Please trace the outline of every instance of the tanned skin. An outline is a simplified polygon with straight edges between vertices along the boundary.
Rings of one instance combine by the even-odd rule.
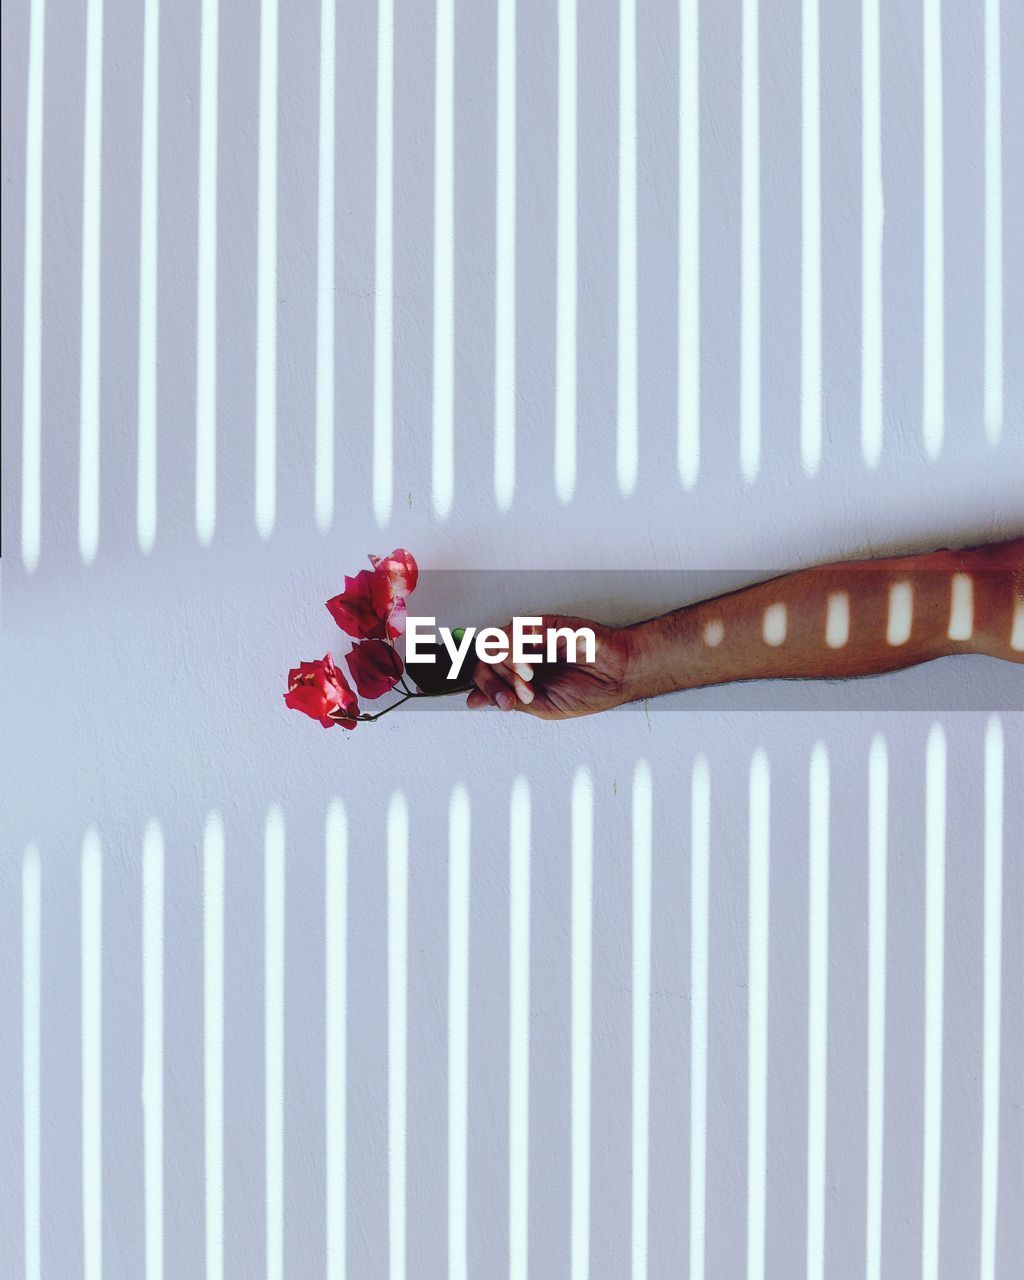
[[[545,615],[542,627],[589,626],[596,634],[596,661],[525,665],[477,663],[467,704],[473,709],[490,705],[554,720],[598,713],[632,701],[713,684],[770,678],[831,679],[885,673],[955,654],[980,654],[1024,665],[1024,536],[1004,542],[881,559],[831,564],[790,573],[626,627],[609,627],[588,619]]]

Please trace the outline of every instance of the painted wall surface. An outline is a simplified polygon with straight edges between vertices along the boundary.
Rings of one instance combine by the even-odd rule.
[[[3,567],[0,585],[0,1234],[7,1275],[469,1277],[1012,1276],[1024,1269],[1024,726],[1019,669],[971,656],[841,686],[756,684],[665,698],[573,724],[418,707],[347,736],[284,711],[285,672],[340,640],[322,605],[368,552],[408,546],[427,569],[547,570],[557,602],[632,617],[770,573],[840,557],[981,541],[1021,530],[1024,465],[1024,9],[998,0],[822,4],[816,61],[813,2],[647,4],[612,3],[380,4],[21,0],[5,5],[3,51]],[[579,569],[677,571],[622,579],[609,599]],[[517,580],[486,576],[476,608]]]

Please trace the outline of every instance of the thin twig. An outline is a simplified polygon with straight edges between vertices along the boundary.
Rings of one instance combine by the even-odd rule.
[[[367,713],[361,713],[354,718],[358,721],[365,722],[371,722],[376,720],[387,714],[403,704],[405,702],[419,695],[407,694],[402,697],[396,702],[379,712],[371,714]]]

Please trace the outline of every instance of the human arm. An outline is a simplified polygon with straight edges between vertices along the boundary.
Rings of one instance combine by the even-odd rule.
[[[975,652],[1024,664],[1024,537],[1005,542],[955,550],[946,548],[924,554],[834,564],[793,572],[620,629],[591,624],[598,638],[595,663],[541,665],[518,677],[509,667],[477,666],[469,706],[496,705],[554,719],[589,714],[626,702],[670,692],[733,681],[776,678],[831,679],[890,672],[952,654]]]

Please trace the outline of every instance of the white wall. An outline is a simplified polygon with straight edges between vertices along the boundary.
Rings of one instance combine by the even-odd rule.
[[[498,128],[495,7],[455,5],[452,125],[436,139],[434,8],[395,4],[393,112],[381,86],[376,5],[337,7],[333,190],[325,185],[320,8],[281,4],[275,42],[255,5],[220,4],[218,57],[212,57],[213,1],[158,4],[25,1],[4,15],[2,771],[0,1147],[6,1188],[0,1207],[6,1253],[33,1275],[102,1275],[193,1277],[222,1255],[225,1274],[392,1276],[570,1276],[574,1220],[594,1278],[680,1276],[705,1239],[707,1276],[799,1275],[822,1220],[815,1275],[864,1275],[868,1238],[878,1238],[883,1275],[1012,1276],[1024,1263],[1022,1088],[1023,719],[1017,669],[971,657],[843,686],[753,685],[670,698],[562,727],[451,708],[410,709],[349,737],[283,710],[285,672],[340,639],[322,605],[367,553],[407,545],[428,569],[565,570],[522,582],[567,604],[609,594],[575,569],[684,571],[616,581],[609,618],[832,557],[980,541],[1021,530],[1024,433],[1021,12],[1009,5],[941,6],[941,100],[923,53],[937,3],[881,5],[878,135],[861,64],[862,4],[821,5],[821,455],[809,472],[800,443],[816,439],[812,361],[801,362],[801,266],[814,226],[801,238],[801,8],[795,0],[760,7],[760,116],[740,110],[755,88],[740,25],[755,5],[704,4],[682,66],[700,65],[700,238],[693,222],[676,6],[639,6],[636,33],[636,486],[617,464],[631,417],[629,146],[620,143],[618,6],[603,0],[578,12],[576,220],[569,215],[571,134],[559,154],[559,15],[573,6],[518,2],[515,119]],[[811,757],[820,741],[829,764],[828,917],[811,909]],[[878,214],[861,174],[864,85],[882,161],[882,293],[861,286]],[[578,280],[576,396],[557,401],[559,290],[575,244]],[[514,456],[495,448],[510,420],[495,387],[496,314],[514,323]],[[709,906],[702,909],[690,779],[703,758],[710,778]],[[462,784],[470,812],[468,915],[450,871],[449,805]],[[453,251],[451,511],[446,511],[445,296],[434,270]],[[869,1089],[869,1028],[881,1023],[879,924],[886,919],[883,1091]],[[585,826],[571,824],[574,778],[593,788],[593,895],[587,908]],[[497,192],[516,193],[514,275],[496,248]],[[393,119],[393,289],[387,290],[387,168],[379,168],[385,119]],[[868,804],[871,743],[887,751],[887,818]],[[468,1014],[449,1004],[450,961],[458,975],[468,917]],[[452,163],[452,223],[435,225],[435,172]],[[679,402],[677,375],[700,361],[699,421]],[[515,188],[496,183],[497,140],[517,136]],[[700,440],[699,470],[681,483],[678,434]],[[809,983],[809,949],[828,946],[827,989]],[[447,1136],[467,1132],[466,1201]],[[700,1018],[699,941],[708,938],[708,1022]],[[554,441],[576,420],[575,483]],[[325,822],[339,800],[348,842],[325,847]],[[217,900],[214,814],[224,829],[223,916]],[[519,580],[474,578],[473,608]],[[883,358],[880,396],[861,392],[872,351]],[[882,425],[879,463],[864,461],[864,423]],[[707,1130],[704,1234],[698,1199],[701,1122]],[[651,794],[650,896],[644,873],[646,770]],[[399,794],[408,811],[408,881],[403,872]],[[706,1035],[707,1098],[693,1094]],[[699,255],[699,310],[685,283]],[[215,345],[196,332],[215,313]]]

